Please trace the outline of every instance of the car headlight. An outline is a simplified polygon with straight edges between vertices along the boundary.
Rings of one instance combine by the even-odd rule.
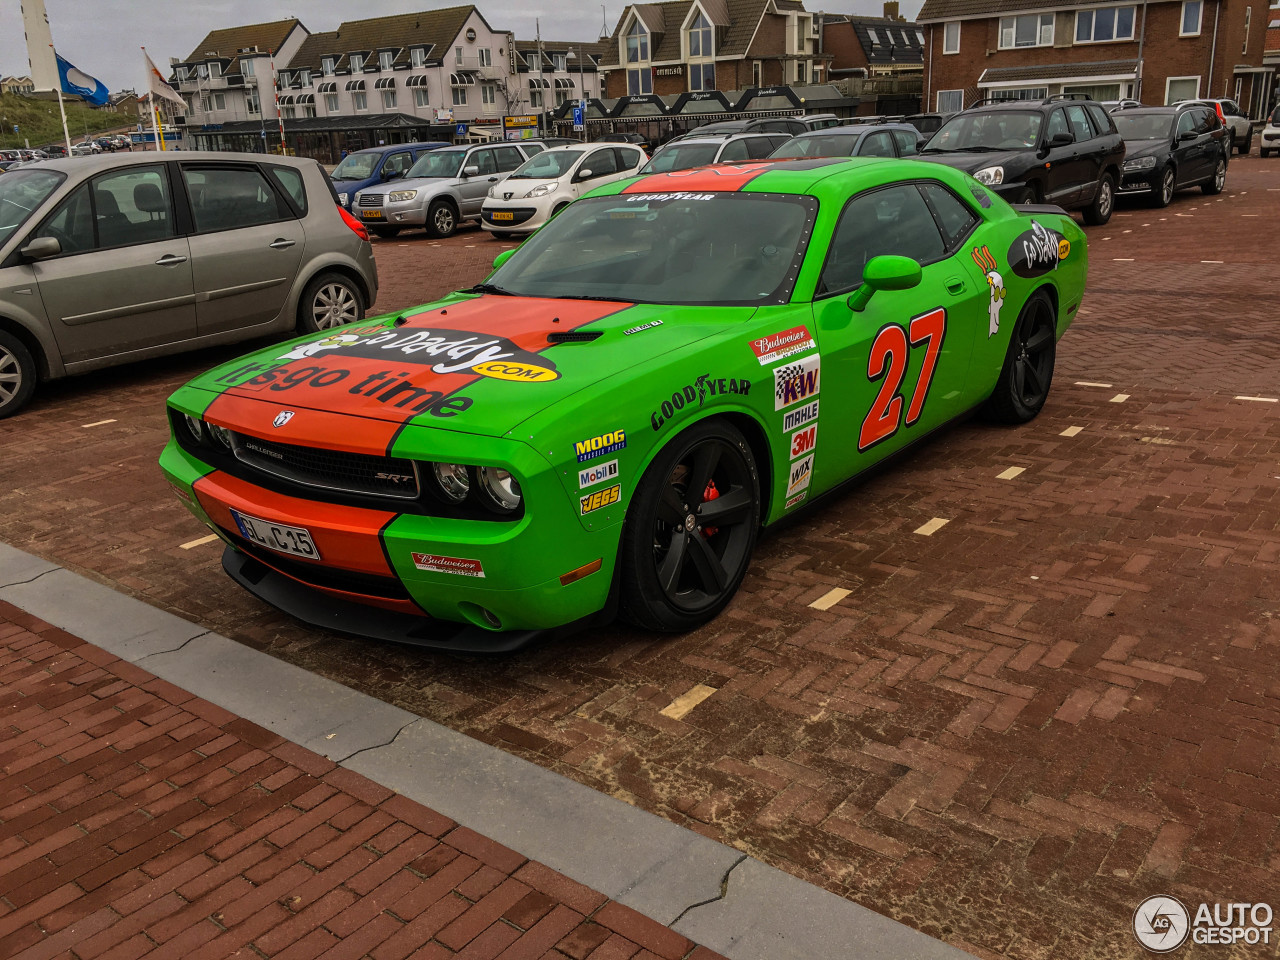
[[[522,499],[522,493],[519,483],[507,470],[493,467],[479,467],[476,472],[482,502],[489,508],[501,513],[510,513],[519,509]]]
[[[1124,161],[1123,168],[1124,171],[1136,171],[1150,169],[1156,165],[1156,158],[1152,156],[1135,158]]]
[[[536,198],[545,196],[555,191],[558,187],[558,183],[554,183],[543,184],[535,187],[525,194],[525,198]]]
[[[345,206],[344,207],[349,205],[349,193],[343,192],[338,194],[338,199],[341,205]]]
[[[973,174],[974,178],[984,185],[993,185],[1003,183],[1004,177],[1004,170],[1002,166],[997,165],[980,169]]]
[[[402,191],[394,191],[389,194],[389,201],[394,203],[408,201],[413,199],[417,196],[418,190],[404,190]]]
[[[495,199],[497,195],[496,190],[496,186],[491,186],[488,190],[487,197],[491,199]]]
[[[203,427],[204,423],[201,418],[189,414],[183,413],[182,417],[189,434],[189,439],[198,444],[205,443],[205,438]]]
[[[445,463],[432,463],[432,472],[442,495],[450,502],[455,504],[462,503],[468,496],[471,486],[470,475],[466,466],[457,464]]]
[[[205,424],[209,432],[217,444],[230,453],[233,449],[231,431],[224,427],[210,423]]]

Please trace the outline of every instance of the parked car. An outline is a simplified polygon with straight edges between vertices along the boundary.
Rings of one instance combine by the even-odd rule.
[[[449,146],[427,152],[412,166],[403,180],[359,190],[352,199],[352,210],[380,236],[395,236],[401,229],[423,227],[431,236],[442,238],[454,234],[460,222],[480,219],[482,206],[491,187],[503,180],[532,156],[543,151],[543,144],[535,141],[513,141],[493,144]]]
[[[1225,98],[1200,98],[1192,101],[1180,101],[1184,103],[1199,103],[1211,105],[1216,111],[1220,120],[1230,130],[1232,147],[1240,154],[1248,154],[1251,150],[1253,135],[1253,126],[1251,121],[1234,100]]]
[[[828,113],[806,115],[799,118],[804,125],[810,130],[819,130],[840,125],[842,121],[837,115]]]
[[[66,145],[62,143],[51,143],[38,148],[50,157],[64,157],[68,155]]]
[[[840,126],[798,135],[779,146],[770,156],[776,158],[868,156],[885,157],[911,157],[917,155],[923,139],[915,127],[905,124],[851,126]]]
[[[749,189],[723,165],[612,183],[573,203],[516,249],[502,251],[485,283],[446,300],[322,335],[271,346],[199,376],[168,399],[171,438],[159,462],[193,515],[224,541],[223,567],[245,590],[301,619],[373,637],[452,649],[511,650],[544,630],[607,621],[615,609],[643,629],[686,632],[715,617],[732,599],[749,565],[757,535],[975,408],[1009,424],[1037,417],[1050,392],[1057,344],[1081,305],[1088,259],[1084,231],[1066,214],[1012,208],[958,170],[915,162],[773,161],[752,172]]]
[[[38,382],[196,348],[289,331],[320,331],[361,319],[377,293],[377,274],[365,227],[335,205],[325,172],[315,161],[260,154],[185,152],[165,155],[135,153],[36,162],[0,175],[0,418],[16,413],[30,398]]]
[[[1110,220],[1125,155],[1124,143],[1111,118],[1099,104],[1080,94],[1065,94],[1039,100],[984,100],[948,119],[921,150],[921,158],[963,169],[1007,200],[1018,203],[1051,203],[1069,210],[1082,209],[1086,223],[1100,225]]]
[[[1130,98],[1123,98],[1118,100],[1109,100],[1101,102],[1101,106],[1110,113],[1114,113],[1119,110],[1125,110],[1144,106],[1140,101]]]
[[[0,160],[0,172],[5,172],[10,168],[23,162],[19,160],[10,160],[6,159],[4,160]]]
[[[499,239],[533,232],[584,193],[617,180],[633,176],[648,157],[632,144],[597,143],[551,148],[537,154],[522,165],[503,181],[490,187],[482,206],[481,226]]]
[[[644,137],[638,133],[630,132],[606,133],[595,142],[614,143],[624,143],[636,146],[648,153],[652,148],[651,143]]]
[[[10,150],[0,150],[0,160],[5,161],[15,161],[23,159],[21,154],[21,150],[15,149]]]
[[[1231,148],[1230,135],[1210,105],[1184,102],[1174,106],[1132,108],[1111,114],[1113,121],[1125,142],[1126,154],[1122,169],[1123,177],[1119,189],[1120,194],[1148,194],[1152,206],[1167,207],[1176,190],[1199,185],[1206,194],[1218,195],[1224,187]]]
[[[84,156],[92,156],[102,152],[100,148],[95,149],[96,145],[87,143],[77,143],[72,145],[71,152],[71,156],[79,157]]]
[[[904,117],[902,121],[914,127],[927,138],[937,131],[952,114],[948,113],[923,113]]]
[[[712,134],[755,132],[785,133],[793,136],[808,132],[809,128],[802,119],[791,117],[761,117],[750,119],[738,119],[713,122],[696,127],[674,139],[683,139],[694,136],[706,136]]]
[[[338,201],[343,207],[350,209],[352,199],[359,190],[403,177],[418,159],[428,151],[448,146],[447,142],[417,142],[377,147],[355,151],[344,156],[330,175],[337,193]]]
[[[1261,133],[1259,155],[1264,158],[1269,157],[1272,151],[1280,151],[1280,106],[1277,106],[1270,115]]]
[[[790,135],[782,133],[752,133],[711,134],[701,137],[692,136],[671,141],[657,150],[647,164],[638,172],[642,175],[670,172],[674,170],[687,169],[718,162],[737,162],[768,157],[777,148],[791,139]]]

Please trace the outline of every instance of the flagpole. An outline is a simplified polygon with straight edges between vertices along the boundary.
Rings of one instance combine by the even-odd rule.
[[[64,133],[65,143],[68,157],[72,156],[71,143],[62,95],[61,71],[59,71],[57,93],[62,125]],[[50,50],[55,53],[55,65],[56,63],[56,53],[52,44],[50,44]]]

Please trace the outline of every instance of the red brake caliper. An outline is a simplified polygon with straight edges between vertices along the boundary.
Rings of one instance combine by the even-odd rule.
[[[716,487],[714,480],[712,478],[708,483],[703,496],[703,503],[711,501],[720,498],[720,493]],[[712,526],[704,526],[703,531],[704,537],[709,538],[715,535],[718,531],[718,527]]]

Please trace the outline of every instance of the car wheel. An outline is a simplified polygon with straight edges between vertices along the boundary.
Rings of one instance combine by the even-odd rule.
[[[393,226],[374,226],[371,231],[378,237],[390,239],[399,235],[401,228]]]
[[[498,231],[494,230],[490,232],[492,237],[499,240],[509,240],[515,235],[508,231]]]
[[[1238,147],[1238,151],[1239,155],[1247,155],[1251,152],[1252,142],[1252,129],[1251,129],[1242,146]]]
[[[1159,208],[1166,207],[1172,200],[1176,187],[1176,173],[1172,165],[1164,167],[1158,187],[1152,192],[1152,206]]]
[[[1261,158],[1266,158],[1270,156],[1270,151],[1266,148],[1260,147],[1259,153]]]
[[[1094,200],[1084,211],[1084,221],[1090,225],[1105,225],[1109,220],[1113,211],[1115,186],[1113,176],[1109,173],[1104,173],[1099,183]]]
[[[7,417],[19,411],[29,400],[35,388],[37,377],[36,365],[31,353],[23,343],[10,333],[0,330],[0,418]]]
[[[718,419],[703,421],[676,437],[649,466],[635,492],[624,530],[621,561],[620,601],[623,617],[641,628],[667,632],[687,632],[712,619],[730,602],[746,573],[760,523],[759,479],[754,458],[744,436],[732,424]]]
[[[1026,422],[1038,415],[1048,397],[1056,358],[1056,317],[1051,301],[1044,293],[1036,293],[1028,300],[1018,317],[996,387],[986,403],[985,411],[989,418],[997,422],[1013,424]]]
[[[363,295],[353,281],[340,274],[330,272],[321,274],[313,279],[305,289],[299,305],[298,329],[305,332],[318,332],[358,321],[364,317]]]
[[[1227,169],[1227,162],[1225,158],[1220,158],[1217,163],[1212,179],[1202,184],[1202,191],[1208,195],[1216,195],[1221,193],[1224,188],[1225,184]]]
[[[427,232],[432,236],[438,238],[446,238],[454,234],[457,228],[458,222],[456,211],[448,201],[438,200],[431,204],[428,211],[426,223]]]

